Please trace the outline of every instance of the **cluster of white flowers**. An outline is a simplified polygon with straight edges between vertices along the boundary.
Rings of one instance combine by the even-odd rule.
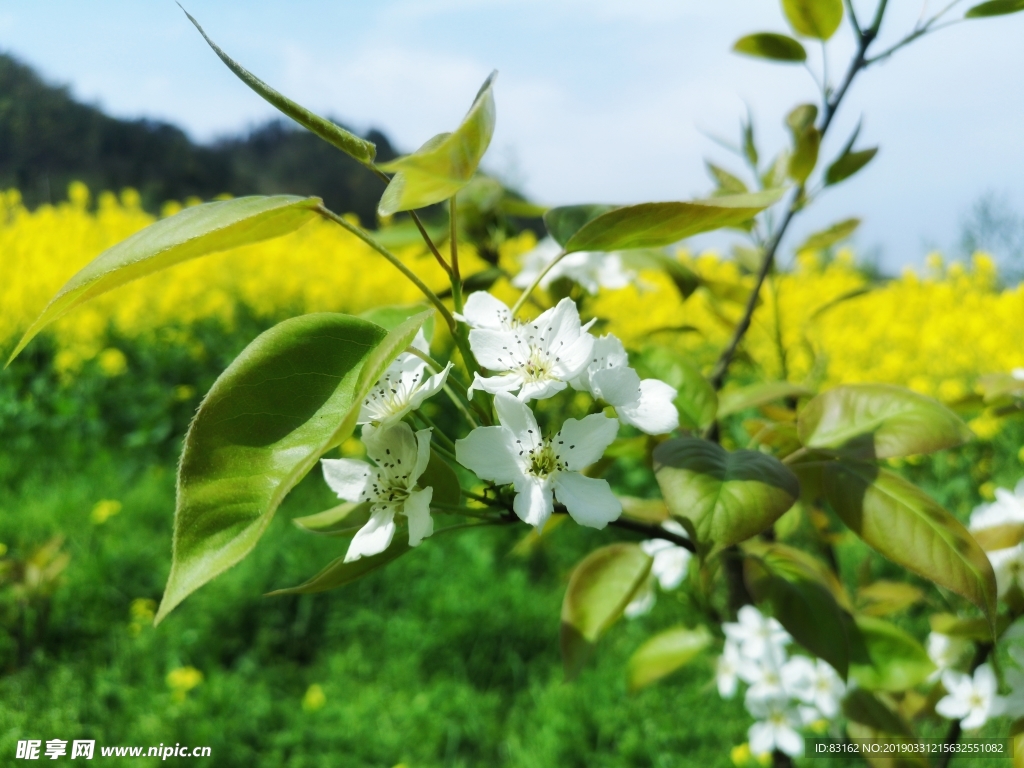
[[[455,441],[455,459],[482,479],[514,488],[513,510],[523,520],[541,530],[559,502],[579,524],[601,529],[620,516],[623,508],[606,481],[585,476],[582,471],[600,459],[617,434],[620,420],[652,435],[664,434],[677,428],[676,389],[656,379],[640,380],[619,340],[610,335],[595,338],[581,322],[576,304],[568,297],[530,321],[520,321],[504,303],[485,291],[470,295],[458,319],[468,325],[470,350],[488,375],[476,373],[467,395],[480,390],[493,394],[498,426],[477,427],[466,437]],[[367,452],[376,466],[358,460],[322,460],[326,482],[345,501],[371,503],[371,520],[354,536],[345,561],[380,553],[390,544],[397,528],[396,515],[407,517],[411,547],[433,532],[430,511],[432,488],[418,486],[430,456],[430,430],[414,431],[401,420],[444,387],[453,364],[428,374],[427,342],[420,334],[412,346],[424,356],[409,351],[400,355],[381,377],[362,404],[358,420]],[[554,435],[545,438],[528,403],[550,397],[570,386],[615,409],[616,419],[597,412],[580,420],[567,418]]]
[[[987,504],[982,504],[973,511],[969,523],[969,530],[975,531],[1016,524],[1024,524],[1024,479],[1017,484],[1014,491],[1002,488],[996,489],[994,502]],[[1024,590],[1024,542],[1011,547],[987,552],[995,573],[998,593],[1000,599],[1015,585]]]
[[[626,287],[637,279],[637,271],[626,266],[623,254],[615,252],[580,252],[570,253],[558,261],[541,279],[540,287],[546,289],[553,282],[561,278],[567,278],[577,283],[590,294],[597,294],[600,288],[615,290]],[[560,255],[562,249],[552,238],[548,237],[539,242],[536,247],[522,257],[522,269],[512,282],[515,287],[525,288],[529,287],[549,264]]]
[[[741,681],[748,685],[744,698],[745,707],[757,720],[748,731],[749,746],[754,755],[768,754],[777,749],[793,757],[802,755],[804,743],[798,730],[813,723],[832,720],[839,714],[840,704],[846,690],[844,683],[830,665],[823,661],[802,656],[789,656],[787,650],[793,639],[774,618],[765,616],[754,606],[745,606],[738,612],[738,622],[722,625],[727,637],[724,650],[717,663],[717,681],[719,693],[725,698],[733,698]]]

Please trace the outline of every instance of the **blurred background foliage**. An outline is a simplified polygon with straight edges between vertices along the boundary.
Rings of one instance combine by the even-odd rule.
[[[572,685],[563,684],[557,640],[559,606],[571,566],[607,535],[567,525],[537,546],[516,548],[522,529],[439,539],[380,573],[332,593],[264,599],[261,593],[301,581],[340,552],[338,540],[301,535],[288,520],[335,503],[315,472],[299,486],[252,557],[198,593],[156,630],[150,624],[169,568],[175,461],[185,429],[203,393],[247,342],[279,319],[307,311],[360,312],[377,305],[414,303],[418,296],[367,248],[335,229],[313,223],[289,237],[186,264],[90,303],[55,325],[0,375],[0,754],[12,754],[18,738],[94,738],[103,745],[175,742],[212,746],[216,766],[710,766],[731,764],[727,747],[744,741],[748,721],[741,703],[711,695],[713,673],[708,659],[687,667],[663,684],[630,696],[623,674],[626,660],[648,634],[692,615],[684,597],[661,600],[645,622],[620,626],[604,642],[596,662]],[[990,408],[977,391],[982,376],[1024,366],[1024,341],[1017,330],[1024,308],[1024,291],[1003,279],[980,247],[1021,247],[1013,213],[993,201],[971,213],[962,241],[971,258],[949,264],[936,255],[922,271],[887,277],[859,263],[843,237],[808,243],[767,288],[737,369],[739,383],[785,379],[818,387],[859,380],[898,383],[939,398],[968,417],[979,439],[965,449],[897,465],[962,519],[998,485],[1012,487],[1021,474],[1023,428],[1011,411]],[[278,192],[322,195],[329,206],[373,223],[380,183],[318,139],[277,122],[212,146],[195,146],[173,125],[114,120],[41,82],[27,67],[0,56],[0,189],[0,351],[6,356],[23,328],[67,278],[103,249],[196,198]],[[633,286],[581,299],[583,313],[608,318],[607,328],[635,349],[664,346],[707,370],[738,316],[752,280],[743,258],[678,253],[704,283],[685,305],[665,274],[640,270]],[[537,241],[528,219],[493,216],[476,188],[463,270],[507,300],[515,295],[506,278]],[[380,231],[437,291],[447,282],[431,258],[397,222]],[[745,447],[758,409],[748,409],[731,421],[722,442]],[[650,479],[639,466],[615,474],[617,487],[635,495],[652,492]],[[860,575],[877,579],[889,566],[851,548]],[[385,137],[373,134],[382,158],[394,154]],[[909,610],[906,621],[924,621],[924,605]]]

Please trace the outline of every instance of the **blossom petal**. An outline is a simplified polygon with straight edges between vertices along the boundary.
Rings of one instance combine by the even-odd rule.
[[[510,373],[486,378],[481,377],[479,373],[475,373],[474,381],[468,389],[468,395],[471,399],[476,388],[492,394],[496,394],[500,392],[509,392],[517,390],[521,388],[523,384],[523,378],[521,374],[517,373]]]
[[[639,398],[636,402],[623,405],[616,405],[616,412],[620,419],[648,434],[656,435],[671,432],[679,426],[679,413],[673,402],[678,392],[669,385],[657,379],[646,379],[639,383]]]
[[[622,511],[621,503],[613,494],[607,481],[600,479],[588,478],[576,472],[559,472],[554,479],[555,493],[559,501],[566,506],[569,513],[578,524],[599,529],[605,528],[608,523],[618,518]]]
[[[525,522],[536,527],[538,531],[542,529],[553,511],[552,491],[549,483],[533,476],[524,476],[515,486],[517,493],[514,499],[513,508],[517,515]]]
[[[433,488],[428,487],[421,490],[412,491],[407,498],[403,506],[403,510],[408,520],[409,538],[409,545],[413,547],[418,546],[423,539],[431,535],[434,529],[429,507],[432,497]]]
[[[476,474],[479,478],[492,481],[499,484],[515,483],[523,477],[522,467],[518,459],[518,452],[512,432],[503,426],[475,428],[466,438],[456,440],[456,457],[459,463]]]
[[[778,749],[791,757],[798,757],[803,755],[804,747],[804,740],[794,728],[783,725],[776,726],[775,739]]]
[[[512,315],[509,307],[491,294],[485,291],[479,291],[472,293],[466,300],[461,318],[472,328],[500,330],[508,330],[511,326]]]
[[[756,756],[769,754],[774,750],[776,745],[775,732],[774,728],[767,722],[755,722],[748,730],[748,739],[751,751]]]
[[[541,432],[531,408],[517,398],[505,393],[495,394],[494,407],[501,425],[511,431],[514,436],[516,445],[529,452],[539,448],[542,444]]]
[[[524,383],[517,396],[519,400],[525,403],[531,400],[540,400],[549,397],[566,388],[566,382],[555,379],[545,379],[547,380],[528,381]]]
[[[445,383],[449,373],[453,367],[453,363],[449,362],[442,371],[427,378],[413,393],[409,401],[409,410],[418,408],[425,400],[431,397],[441,390]]]
[[[691,556],[690,552],[684,548],[669,543],[669,547],[653,555],[652,573],[657,579],[662,589],[668,591],[675,589],[681,584],[686,574]]]
[[[518,367],[525,363],[522,342],[517,333],[510,331],[486,329],[472,329],[469,334],[469,338],[471,349],[480,365],[487,370],[499,372],[507,371]]]
[[[401,421],[393,425],[372,430],[364,427],[363,439],[368,455],[393,485],[406,487],[412,483],[411,477],[416,466],[420,448],[417,439],[409,425]]]
[[[568,419],[564,422],[560,431],[552,440],[553,448],[569,470],[579,471],[592,464],[602,457],[606,449],[614,440],[617,434],[619,425],[618,420],[606,417],[602,414],[590,414],[582,420]]]
[[[415,463],[411,474],[409,478],[408,488],[415,484],[426,469],[428,463],[430,458],[432,429],[424,429],[416,432],[415,436],[417,448]]]
[[[590,391],[596,398],[616,407],[638,404],[641,396],[641,381],[639,376],[632,368],[625,366],[607,367],[590,373]]]
[[[374,505],[372,514],[369,520],[354,536],[345,557],[345,562],[351,562],[365,556],[370,556],[384,552],[391,543],[396,527],[394,520],[395,510],[391,505]]]
[[[591,361],[594,337],[581,328],[581,333],[574,341],[552,349],[548,352],[554,359],[551,372],[559,378],[567,381],[576,378],[585,370]]]
[[[656,601],[656,595],[653,587],[654,579],[649,578],[636,594],[633,600],[624,608],[624,615],[629,619],[633,619],[646,614],[651,611]]]
[[[321,464],[325,480],[330,488],[335,492],[340,499],[351,502],[360,501],[367,488],[372,472],[370,465],[365,462],[351,459],[322,459]]]

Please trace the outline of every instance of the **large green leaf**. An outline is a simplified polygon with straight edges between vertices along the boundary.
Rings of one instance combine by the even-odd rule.
[[[733,45],[733,51],[751,56],[780,62],[793,63],[798,63],[806,61],[806,52],[803,46],[796,40],[786,35],[774,33],[756,33],[741,38]]]
[[[718,417],[722,418],[747,409],[761,406],[772,402],[789,398],[805,397],[813,393],[805,387],[787,382],[764,382],[729,391],[721,394],[719,400]]]
[[[770,190],[747,195],[722,196],[702,201],[647,203],[616,208],[593,218],[581,226],[564,245],[566,252],[585,251],[609,251],[663,247],[700,233],[744,223],[780,199],[783,190]]]
[[[715,181],[717,186],[716,195],[724,196],[750,193],[747,185],[736,175],[713,163],[706,161],[705,165],[709,173]]]
[[[470,181],[490,143],[494,131],[496,115],[492,86],[497,73],[493,72],[484,82],[464,120],[454,132],[439,134],[428,141],[416,152],[381,166],[383,170],[395,173],[378,206],[380,216],[390,216],[397,212],[420,208],[449,199]]]
[[[564,247],[578,230],[593,219],[617,208],[618,206],[602,204],[583,204],[581,205],[562,206],[549,209],[543,216],[544,223],[551,237],[560,245]]]
[[[1024,0],[991,0],[972,7],[965,13],[965,18],[981,18],[1005,15],[1024,11]]]
[[[901,716],[892,710],[873,694],[863,689],[855,688],[847,693],[842,706],[843,714],[851,721],[865,725],[878,732],[915,738],[914,732]]]
[[[103,252],[70,279],[50,302],[24,335],[11,355],[8,363],[46,326],[82,303],[124,284],[187,260],[280,236],[292,232],[317,217],[321,199],[282,195],[269,197],[245,197],[209,203],[187,208],[173,216],[160,220]]]
[[[683,438],[665,441],[656,448],[653,455],[656,477],[672,516],[688,522],[695,532],[699,549],[708,555],[756,535],[770,526],[792,505],[799,495],[799,484],[795,475],[774,457],[755,451],[728,452],[716,443],[696,438]]]
[[[744,579],[751,595],[759,602],[768,602],[772,607],[772,613],[795,640],[814,655],[827,661],[844,680],[847,675],[849,664],[849,645],[845,628],[848,619],[828,589],[785,558],[774,556],[770,549],[765,549],[759,557],[748,553],[744,561]]]
[[[160,620],[189,594],[245,557],[253,549],[286,494],[312,469],[323,454],[352,435],[362,399],[393,359],[408,346],[430,313],[415,316],[390,333],[372,323],[345,315],[323,313],[301,316],[280,323],[254,340],[216,381],[200,407],[186,437],[179,469],[172,567],[156,621]]]
[[[638,362],[641,371],[665,382],[677,390],[677,396],[674,402],[680,415],[680,426],[685,429],[694,430],[704,430],[715,420],[717,409],[717,396],[715,390],[699,370],[678,353],[664,347],[650,346],[643,351]]]
[[[847,627],[851,650],[850,676],[861,688],[871,691],[886,691],[895,692],[907,690],[925,681],[935,668],[926,651],[912,635],[889,623],[877,618],[859,616]]]
[[[630,691],[635,691],[645,687],[680,668],[698,656],[711,643],[711,636],[707,629],[703,627],[692,629],[685,627],[675,627],[659,633],[648,640],[632,655],[628,667],[628,679]]]
[[[826,498],[844,523],[871,547],[894,562],[966,598],[985,612],[990,622],[994,622],[996,611],[996,585],[992,567],[985,553],[959,521],[919,488],[894,474],[867,463],[840,461],[826,464],[823,473],[823,485]]]
[[[371,165],[376,155],[376,148],[373,143],[360,138],[301,106],[269,86],[232,59],[212,41],[192,15],[184,12],[213,50],[235,75],[260,96],[281,112],[326,141],[363,164]]]
[[[795,31],[799,34],[821,40],[828,40],[838,28],[843,18],[843,0],[782,0],[783,9],[788,20]]]
[[[957,415],[935,400],[897,386],[877,384],[857,384],[837,387],[820,394],[807,403],[799,415],[798,428],[800,439],[806,447],[835,455],[863,459],[880,459],[927,453],[959,445],[972,439],[972,433]]]
[[[620,618],[625,608],[644,584],[650,571],[652,560],[637,544],[618,543],[603,547],[593,552],[577,565],[572,574],[562,605],[560,642],[566,679],[574,678],[588,659],[601,635]]]

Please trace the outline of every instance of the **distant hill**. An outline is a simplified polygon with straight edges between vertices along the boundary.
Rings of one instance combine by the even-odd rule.
[[[0,189],[17,187],[30,207],[65,199],[68,182],[81,179],[94,191],[137,188],[147,209],[155,212],[165,200],[183,200],[191,195],[206,199],[225,192],[235,195],[287,193],[320,195],[331,210],[356,213],[368,225],[376,224],[375,207],[384,188],[368,170],[310,133],[284,120],[272,121],[243,136],[207,145],[194,144],[183,131],[173,125],[150,120],[120,120],[104,114],[100,109],[74,100],[66,88],[46,84],[32,69],[6,54],[0,54]],[[376,130],[364,137],[376,143],[378,159],[385,162],[396,155],[388,140]]]

